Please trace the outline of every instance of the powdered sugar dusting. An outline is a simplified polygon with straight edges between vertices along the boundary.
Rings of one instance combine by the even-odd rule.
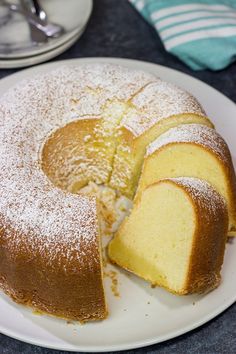
[[[163,146],[172,143],[193,143],[204,146],[214,152],[222,161],[229,162],[230,160],[230,154],[226,143],[224,140],[215,130],[204,125],[196,124],[184,124],[173,128],[164,133],[154,141],[150,144],[147,150],[147,155],[150,155],[159,149]]]
[[[0,100],[0,186],[1,190],[0,205],[0,213],[5,237],[11,245],[12,249],[17,249],[22,240],[26,240],[27,247],[51,254],[48,258],[52,260],[56,257],[69,259],[74,257],[85,258],[88,265],[89,252],[92,256],[98,229],[98,223],[96,211],[96,198],[87,196],[76,196],[55,188],[42,171],[39,161],[40,150],[45,139],[51,132],[77,118],[88,116],[99,117],[104,103],[111,99],[127,100],[144,85],[153,80],[153,76],[139,71],[132,71],[118,66],[102,64],[98,65],[86,65],[74,68],[70,67],[64,67],[45,75],[36,77],[31,80],[26,80],[6,93]],[[97,260],[91,259],[91,264]]]
[[[191,94],[170,83],[158,79],[155,81],[145,86],[138,94],[134,96],[131,102],[135,106],[137,113],[129,117],[125,117],[123,122],[125,127],[131,131],[136,137],[152,126],[158,121],[174,115],[190,113],[205,116],[206,114],[196,99]]]
[[[222,196],[207,182],[203,180],[197,178],[189,177],[178,177],[176,178],[172,178],[168,179],[171,180],[180,185],[180,186],[184,186],[189,192],[190,190],[191,195],[198,203],[202,203],[204,204],[206,209],[209,211],[209,215],[216,215],[219,208],[226,209],[226,202]]]

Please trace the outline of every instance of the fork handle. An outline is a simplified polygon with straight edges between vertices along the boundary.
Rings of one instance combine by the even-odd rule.
[[[43,26],[47,24],[47,17],[45,12],[42,8],[38,1],[34,0],[20,0],[21,6],[24,10],[29,12],[37,18],[37,22],[38,22]],[[41,11],[42,12],[42,10],[45,15],[45,19],[42,19],[40,15]]]

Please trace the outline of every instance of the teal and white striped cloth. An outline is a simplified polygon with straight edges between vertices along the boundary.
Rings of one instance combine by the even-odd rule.
[[[154,26],[160,36],[166,50],[176,56],[194,70],[201,70],[205,69],[218,70],[225,68],[231,63],[236,60],[236,0],[154,0],[129,0],[148,22]]]

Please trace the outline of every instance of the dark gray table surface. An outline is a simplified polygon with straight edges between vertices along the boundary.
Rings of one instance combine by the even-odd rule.
[[[182,71],[198,78],[214,87],[236,102],[236,63],[224,70],[217,72],[206,71],[194,72],[188,68],[173,56],[165,52],[163,46],[155,32],[136,12],[126,0],[95,0],[93,12],[86,31],[76,44],[60,56],[56,57],[53,61],[72,58],[87,57],[122,57],[143,60],[160,64]],[[189,333],[163,343],[140,349],[128,351],[124,353],[154,353],[167,354],[171,353],[182,354],[186,353],[205,354],[205,353],[214,354],[219,353],[236,354],[236,304],[234,304],[222,314],[213,320],[201,327]],[[34,346],[15,340],[0,334],[0,354],[50,354],[54,353],[65,354],[66,352],[51,350]],[[0,79],[15,72],[17,70],[0,70]]]

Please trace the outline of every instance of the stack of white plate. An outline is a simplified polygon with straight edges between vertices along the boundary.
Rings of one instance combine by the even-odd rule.
[[[64,30],[63,34],[57,38],[51,38],[45,43],[36,43],[31,40],[30,28],[24,16],[19,13],[13,12],[6,7],[0,4],[0,68],[12,68],[28,66],[40,63],[48,60],[60,54],[73,45],[78,39],[84,31],[92,10],[92,0],[41,0],[40,3],[48,15],[49,21],[63,26]]]

